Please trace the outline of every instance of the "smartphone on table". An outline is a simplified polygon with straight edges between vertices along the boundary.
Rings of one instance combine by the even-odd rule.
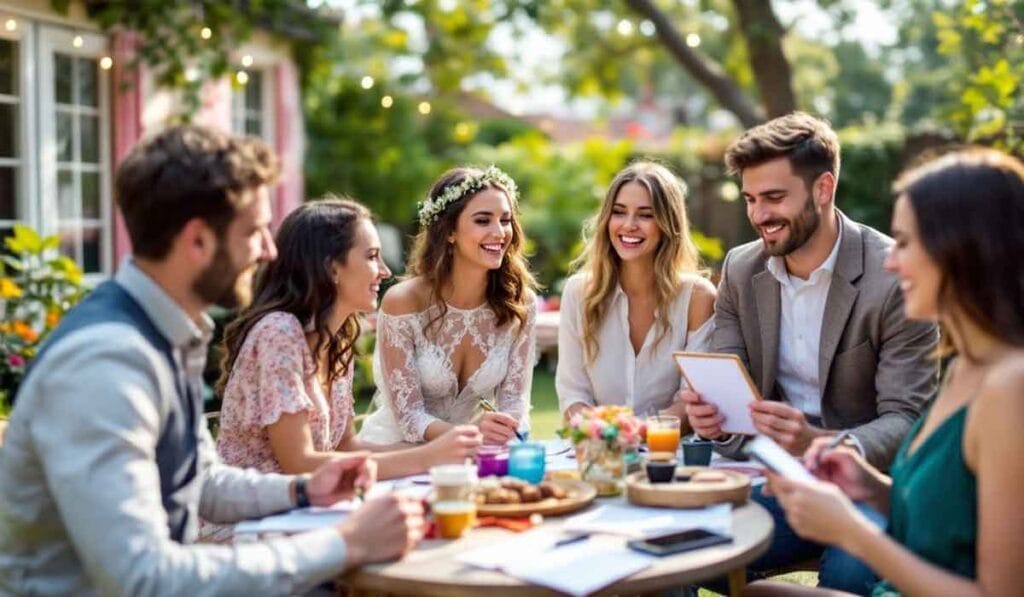
[[[712,532],[704,529],[691,529],[684,531],[676,532],[626,542],[629,548],[657,556],[664,556],[732,542],[732,537]]]

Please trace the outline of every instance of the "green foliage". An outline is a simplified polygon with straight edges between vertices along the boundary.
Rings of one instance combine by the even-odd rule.
[[[3,312],[3,321],[0,325],[0,404],[9,404],[17,391],[30,361],[36,354],[38,347],[63,316],[84,294],[81,271],[73,260],[59,254],[59,237],[55,235],[43,237],[29,227],[16,224],[13,236],[4,240],[7,253],[0,258],[0,306]]]
[[[219,79],[236,67],[234,50],[250,37],[254,28],[261,27],[301,30],[303,36],[314,39],[326,37],[330,29],[328,21],[319,19],[311,12],[292,0],[247,0],[243,3],[214,0],[195,0],[186,3],[161,0],[87,2],[90,15],[106,32],[121,28],[141,34],[137,59],[149,66],[158,86],[181,91],[182,104],[175,118],[187,122],[200,107],[200,92],[205,81]],[[51,4],[56,11],[67,14],[68,0],[51,0]]]
[[[892,201],[891,185],[903,166],[906,142],[903,130],[896,125],[862,128],[847,128],[839,132],[842,154],[840,181],[837,191],[836,205],[853,219],[882,231],[889,230],[891,217]]]

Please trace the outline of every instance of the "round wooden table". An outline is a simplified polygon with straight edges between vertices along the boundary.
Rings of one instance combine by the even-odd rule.
[[[479,528],[456,541],[434,540],[424,541],[401,561],[364,567],[347,575],[342,579],[355,595],[370,594],[455,596],[486,595],[490,597],[505,595],[552,595],[558,593],[546,588],[528,584],[502,573],[465,566],[455,560],[456,554],[509,538],[509,531],[493,528]],[[768,512],[758,504],[750,502],[733,510],[733,543],[655,559],[653,565],[602,590],[599,595],[646,593],[683,585],[697,584],[728,575],[731,595],[741,595],[745,587],[745,567],[767,550],[772,536],[773,522]],[[564,517],[548,517],[543,524],[558,529],[563,523]],[[609,501],[600,499],[596,504]]]

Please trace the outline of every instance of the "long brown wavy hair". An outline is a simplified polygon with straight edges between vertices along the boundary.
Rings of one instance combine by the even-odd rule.
[[[361,333],[357,314],[350,315],[336,333],[327,328],[327,318],[337,299],[337,288],[332,279],[331,263],[344,264],[347,256],[356,241],[357,227],[363,220],[373,220],[370,210],[355,201],[328,196],[302,205],[285,218],[275,240],[278,250],[278,258],[263,267],[256,280],[253,301],[225,330],[222,349],[221,375],[217,383],[217,392],[222,396],[232,368],[248,334],[255,324],[270,312],[281,311],[292,314],[305,326],[312,322],[316,336],[312,352],[319,369],[321,352],[326,348],[326,369],[328,385],[348,370],[355,355],[355,342]]]
[[[655,269],[656,310],[660,327],[655,344],[661,341],[672,329],[667,307],[673,300],[687,274],[705,275],[699,266],[699,252],[691,238],[685,204],[686,184],[664,166],[651,161],[641,160],[632,163],[618,173],[611,183],[599,212],[585,227],[586,248],[573,264],[574,268],[587,274],[583,298],[582,333],[586,363],[593,364],[599,351],[598,331],[607,315],[609,300],[619,282],[620,259],[610,241],[608,227],[615,201],[622,187],[629,183],[635,182],[645,188],[650,197],[657,225],[661,233],[661,238],[655,254]]]
[[[453,202],[433,221],[420,229],[414,240],[407,270],[407,277],[423,277],[430,289],[430,303],[439,307],[441,313],[427,324],[428,331],[442,320],[448,308],[442,297],[442,289],[450,281],[454,257],[448,238],[454,233],[460,215],[479,190],[467,194]],[[517,200],[508,190],[493,182],[489,187],[505,192],[508,196],[511,208],[512,238],[500,268],[488,272],[487,278],[486,301],[495,315],[498,328],[513,319],[519,323],[519,330],[523,330],[527,320],[527,307],[537,284],[529,269],[523,253],[524,236],[519,219]],[[449,187],[461,184],[467,177],[480,175],[483,170],[473,167],[456,167],[444,173],[433,185],[429,192],[431,200],[440,197]]]

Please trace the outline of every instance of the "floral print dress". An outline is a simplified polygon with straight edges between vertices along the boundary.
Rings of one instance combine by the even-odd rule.
[[[278,473],[283,472],[271,448],[267,427],[276,422],[286,413],[305,413],[308,419],[314,450],[327,452],[336,449],[353,419],[352,368],[332,383],[329,396],[325,394],[316,374],[316,365],[306,340],[304,327],[294,315],[284,312],[269,312],[252,327],[243,343],[229,376],[223,396],[217,445],[218,453],[226,464],[243,468],[252,468],[264,473]],[[205,539],[224,540],[230,538],[230,528],[204,522],[202,533]]]

